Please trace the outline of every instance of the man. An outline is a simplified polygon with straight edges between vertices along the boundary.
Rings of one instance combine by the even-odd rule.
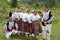
[[[15,34],[19,31],[17,31],[18,27],[16,22],[15,24],[14,20],[13,22],[11,17],[10,16],[7,22],[4,26],[5,31],[7,39],[8,38],[9,39],[11,35],[11,34]]]
[[[20,16],[19,15],[21,14],[17,13],[17,8],[14,8],[12,15],[12,20],[16,22],[18,26],[18,31],[20,28],[20,23],[19,20],[20,22],[19,18]]]
[[[42,26],[43,24],[42,28],[42,32],[43,40],[47,40],[45,39],[50,40],[51,30],[51,29],[53,18],[52,12],[49,10],[47,5],[45,5],[44,4],[43,9],[42,22]]]

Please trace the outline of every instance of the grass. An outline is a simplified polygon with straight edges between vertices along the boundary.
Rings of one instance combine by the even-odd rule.
[[[60,12],[57,8],[56,10],[53,10],[53,14],[55,19],[52,25],[52,31],[51,36],[51,40],[60,40]],[[3,18],[2,19],[0,22],[0,40],[30,40],[28,39],[27,38],[23,36],[15,35],[10,39],[6,39],[3,27],[6,21],[6,20],[7,19]],[[38,36],[37,37],[38,40],[42,40],[42,36],[40,35]],[[6,15],[2,16],[5,17],[6,16],[7,17]],[[0,14],[0,16],[1,16],[1,15]]]

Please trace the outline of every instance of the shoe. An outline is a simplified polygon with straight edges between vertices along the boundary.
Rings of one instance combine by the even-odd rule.
[[[7,39],[9,39],[11,38],[7,35],[5,35]]]

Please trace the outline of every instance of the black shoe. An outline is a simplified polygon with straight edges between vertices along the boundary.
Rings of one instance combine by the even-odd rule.
[[[25,36],[25,33],[23,33],[23,36]]]
[[[49,33],[48,29],[46,32]]]

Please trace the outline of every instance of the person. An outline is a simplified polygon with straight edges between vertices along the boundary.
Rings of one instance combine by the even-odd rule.
[[[32,39],[36,38],[37,35],[39,35],[40,26],[38,25],[40,25],[39,22],[40,16],[36,10],[34,10],[34,12],[32,16],[31,15],[32,26],[31,30],[32,38],[30,39],[34,40]]]
[[[9,17],[7,22],[4,26],[5,31],[6,35],[5,34],[6,38],[8,38],[9,39],[12,34],[14,34],[18,33],[17,28],[18,30],[17,22],[16,24],[13,20],[12,22],[12,17]]]
[[[11,17],[13,13],[17,13],[17,7],[15,7],[12,12],[11,10],[9,13],[9,17]]]
[[[20,28],[20,21],[19,23],[20,19],[19,21],[19,15],[21,15],[17,12],[17,8],[14,8],[12,15],[12,20],[16,22],[18,26],[18,32]]]
[[[14,8],[13,9],[13,13],[17,13],[17,7],[16,7]]]
[[[31,16],[33,15],[30,11],[30,9],[28,9],[27,12],[27,20],[28,24],[26,33],[28,36],[29,37],[30,32],[31,34],[31,29],[32,25]]]
[[[12,15],[12,20],[17,21],[18,21],[17,9],[16,6],[13,10]]]
[[[51,31],[52,21],[54,20],[53,17],[52,13],[49,9],[47,5],[45,5],[47,4],[43,5],[43,9],[42,22],[42,34],[43,40],[47,40],[45,39],[50,40]]]
[[[22,10],[20,13],[20,22],[22,34],[25,35],[25,33],[27,30],[26,29],[28,24],[27,23],[27,12],[26,14],[23,7]]]

